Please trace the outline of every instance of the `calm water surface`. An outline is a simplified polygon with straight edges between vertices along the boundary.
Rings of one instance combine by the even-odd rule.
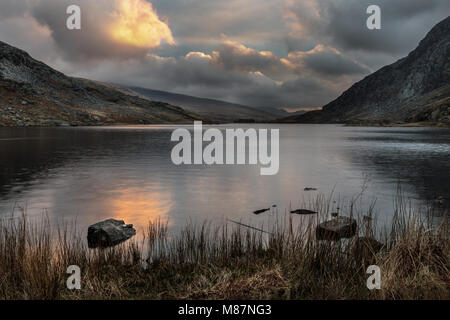
[[[168,219],[173,230],[180,229],[189,219],[218,221],[228,218],[259,225],[267,215],[255,216],[252,211],[277,204],[278,215],[291,208],[297,209],[304,200],[309,201],[318,194],[330,195],[341,204],[358,195],[365,184],[366,189],[361,199],[361,208],[367,208],[375,199],[378,216],[386,220],[391,216],[397,186],[400,181],[406,196],[414,201],[431,200],[441,195],[450,202],[450,130],[423,128],[360,128],[329,125],[256,125],[258,128],[280,128],[280,170],[277,176],[260,176],[259,166],[174,166],[169,155],[174,144],[169,137],[176,126],[138,126],[71,128],[0,128],[0,215],[7,217],[25,210],[29,217],[39,217],[46,213],[53,222],[63,219],[70,221],[76,220],[78,225],[83,227],[107,218],[118,218],[144,228],[149,220]],[[303,192],[304,187],[318,187],[318,192]],[[233,127],[247,128],[247,124],[232,126],[217,126],[222,129]]]

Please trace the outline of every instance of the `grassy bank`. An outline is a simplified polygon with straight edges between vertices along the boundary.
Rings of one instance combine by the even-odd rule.
[[[319,241],[315,240],[315,221],[294,229],[291,216],[282,216],[268,234],[234,224],[216,226],[209,223],[201,225],[187,225],[177,237],[169,237],[167,224],[160,221],[149,224],[144,236],[144,242],[131,241],[110,249],[88,249],[85,238],[78,233],[75,226],[67,225],[52,228],[46,219],[31,223],[25,218],[2,220],[0,228],[0,299],[450,299],[449,260],[450,256],[447,219],[445,215],[438,223],[430,221],[428,214],[407,209],[399,204],[391,225],[383,230],[376,230],[374,223],[359,216],[359,235],[376,238],[384,245],[378,252],[369,245],[361,247],[361,242],[355,238],[336,242]],[[82,275],[82,290],[69,291],[66,287],[68,265],[79,265]],[[381,290],[368,290],[366,269],[371,263],[381,267]],[[322,205],[317,220],[326,219],[327,207]]]

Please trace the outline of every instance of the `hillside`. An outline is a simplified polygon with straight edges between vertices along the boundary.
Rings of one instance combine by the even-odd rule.
[[[289,113],[283,110],[272,108],[255,108],[213,99],[208,99],[172,93],[167,92],[135,87],[127,88],[151,100],[161,101],[182,107],[184,109],[205,117],[216,122],[234,122],[243,119],[252,119],[256,121],[264,121],[273,120],[278,118],[287,116]]]
[[[420,122],[437,122],[450,123],[450,16],[436,25],[420,43],[418,47],[407,56],[391,65],[386,66],[355,84],[335,100],[323,107],[322,111],[309,112],[303,115],[284,118],[280,122],[311,123],[397,123]]]
[[[96,125],[122,123],[133,124],[189,123],[196,119],[202,119],[199,116],[167,103],[150,101],[122,91],[111,85],[88,80],[69,77],[34,59],[27,53],[0,41],[0,126],[43,126],[66,125]]]

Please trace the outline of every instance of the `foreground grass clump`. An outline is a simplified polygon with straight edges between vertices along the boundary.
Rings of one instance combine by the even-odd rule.
[[[389,229],[378,233],[370,222],[359,220],[359,235],[377,238],[384,245],[377,253],[369,247],[364,250],[359,249],[356,238],[336,242],[316,241],[314,234],[316,221],[310,221],[308,225],[294,229],[291,217],[284,218],[267,234],[237,225],[214,226],[208,223],[199,226],[190,224],[177,237],[169,237],[167,224],[157,221],[149,224],[144,242],[131,241],[113,248],[89,250],[85,238],[76,233],[76,228],[67,226],[52,228],[46,218],[39,223],[30,223],[25,217],[1,221],[0,229],[0,299],[7,299],[450,299],[449,260],[450,256],[447,218],[431,223],[423,215],[397,210]],[[71,291],[66,288],[67,270],[68,265],[79,265],[82,273],[82,290]],[[367,266],[373,264],[381,268],[381,290],[367,290]],[[325,206],[318,209],[321,213],[316,220],[324,219],[327,210]]]

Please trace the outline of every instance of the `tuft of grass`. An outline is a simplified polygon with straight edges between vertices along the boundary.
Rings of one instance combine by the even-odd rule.
[[[358,220],[360,239],[355,238],[333,242],[315,240],[315,226],[329,217],[333,206],[330,200],[320,196],[308,205],[319,213],[316,217],[295,228],[292,215],[280,215],[266,233],[232,223],[216,225],[208,221],[200,225],[189,222],[178,235],[170,235],[168,224],[160,220],[150,223],[142,236],[143,241],[133,240],[112,248],[102,249],[89,249],[86,240],[77,230],[76,225],[65,224],[52,227],[47,217],[33,223],[24,215],[18,218],[0,220],[0,299],[268,299],[450,299],[449,261],[450,255],[447,214],[440,215],[439,221],[431,217],[431,210],[424,212],[409,208],[404,201],[398,200],[391,224],[378,231],[376,219],[363,218],[373,216],[372,207],[366,212],[357,209],[354,201],[346,214]],[[81,290],[72,291],[66,288],[67,268],[70,264],[81,267]],[[381,270],[381,290],[369,290],[366,285],[367,277],[366,270],[369,265],[378,265]],[[380,249],[365,244],[364,239],[375,239],[383,245]]]

